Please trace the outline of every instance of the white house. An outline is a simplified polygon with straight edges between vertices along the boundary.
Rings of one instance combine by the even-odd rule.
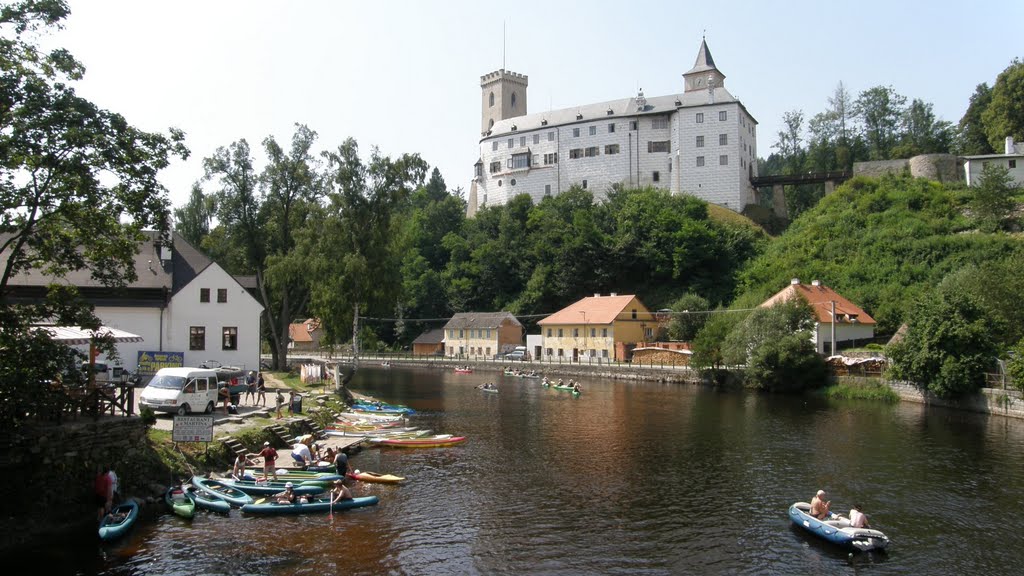
[[[818,352],[822,354],[826,352],[826,342],[829,354],[835,353],[831,344],[834,330],[835,342],[842,343],[867,342],[874,338],[875,320],[863,310],[830,288],[815,280],[809,285],[800,283],[800,279],[794,278],[788,286],[765,301],[761,306],[767,307],[796,298],[801,298],[810,305],[814,312],[816,323],[812,338]]]
[[[965,180],[970,187],[976,185],[984,167],[990,164],[1000,165],[1008,169],[1010,176],[1018,186],[1024,186],[1024,145],[1015,144],[1012,137],[1007,137],[1005,141],[1004,154],[998,154],[963,156]]]
[[[534,203],[577,186],[591,190],[599,200],[616,184],[632,187],[656,186],[676,194],[687,193],[738,212],[755,201],[755,191],[749,180],[757,175],[756,122],[741,102],[724,87],[725,75],[717,69],[706,42],[702,41],[694,66],[684,74],[681,93],[646,98],[642,90],[634,97],[531,114],[527,110],[528,76],[502,69],[481,77],[482,103],[480,152],[469,193],[467,213],[470,217],[481,207],[506,204],[514,195],[529,194]]]
[[[44,292],[39,289],[51,283],[74,284],[86,300],[91,302],[104,325],[142,336],[143,342],[126,342],[118,345],[119,363],[133,372],[139,364],[144,377],[164,365],[194,366],[211,360],[227,365],[258,371],[260,347],[260,319],[263,308],[249,290],[255,291],[255,280],[250,277],[233,277],[217,264],[190,245],[178,233],[173,233],[169,244],[161,241],[155,232],[150,232],[146,241],[140,244],[133,263],[138,279],[123,290],[111,290],[91,278],[88,271],[78,271],[61,278],[46,276],[34,270],[11,279],[9,286],[13,300],[29,300]]]

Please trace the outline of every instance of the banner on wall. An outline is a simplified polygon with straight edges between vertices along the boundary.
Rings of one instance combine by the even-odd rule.
[[[138,351],[138,374],[142,376],[153,376],[160,368],[175,367],[184,367],[184,352],[150,351]]]

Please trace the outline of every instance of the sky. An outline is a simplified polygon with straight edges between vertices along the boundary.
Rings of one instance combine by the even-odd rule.
[[[702,2],[659,0],[644,2],[529,0],[503,4],[473,0],[384,0],[356,2],[345,0],[177,0],[170,2],[127,0],[70,0],[71,14],[64,27],[42,41],[67,48],[86,66],[85,78],[75,84],[78,93],[103,108],[120,113],[137,128],[165,133],[172,127],[183,129],[191,155],[160,172],[175,208],[187,202],[193,184],[203,178],[202,159],[243,138],[254,152],[257,170],[263,167],[262,141],[271,135],[286,149],[298,123],[318,132],[317,151],[334,150],[348,137],[355,139],[364,158],[374,146],[386,157],[415,152],[440,171],[449,189],[468,191],[479,149],[481,105],[480,76],[502,68],[529,76],[528,112],[533,113],[635,96],[641,87],[648,97],[682,93],[684,73],[692,67],[703,36],[729,89],[758,121],[758,155],[770,155],[785,112],[802,109],[807,119],[822,111],[840,81],[853,97],[873,86],[889,86],[902,95],[932,103],[938,119],[959,122],[978,83],[993,84],[998,74],[1024,53],[1018,27],[1024,19],[1024,1],[985,2],[983,11],[949,1],[746,1]]]

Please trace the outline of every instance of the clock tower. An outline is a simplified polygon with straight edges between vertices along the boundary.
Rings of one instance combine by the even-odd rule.
[[[716,67],[713,59],[705,40],[702,37],[702,42],[693,68],[687,72],[683,74],[685,87],[685,92],[690,92],[724,87],[724,83],[725,75],[720,72]]]

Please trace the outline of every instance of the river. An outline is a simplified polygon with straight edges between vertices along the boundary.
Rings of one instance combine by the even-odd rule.
[[[463,375],[435,369],[363,367],[350,384],[353,390],[417,409],[411,423],[469,438],[457,447],[409,450],[369,448],[352,458],[354,468],[406,476],[404,485],[353,484],[355,495],[379,495],[380,505],[335,514],[277,518],[199,514],[191,522],[169,515],[138,526],[122,543],[68,547],[52,561],[55,574],[159,575],[492,574],[1020,574],[1024,557],[1024,421],[917,405],[721,392],[689,385],[586,379],[581,397],[541,386],[538,381],[485,372]],[[887,552],[848,554],[791,526],[786,510],[793,501],[808,501],[819,487],[828,491],[834,510],[846,512],[855,501],[861,502],[873,525],[893,540]],[[501,392],[487,395],[474,386],[494,380]]]

